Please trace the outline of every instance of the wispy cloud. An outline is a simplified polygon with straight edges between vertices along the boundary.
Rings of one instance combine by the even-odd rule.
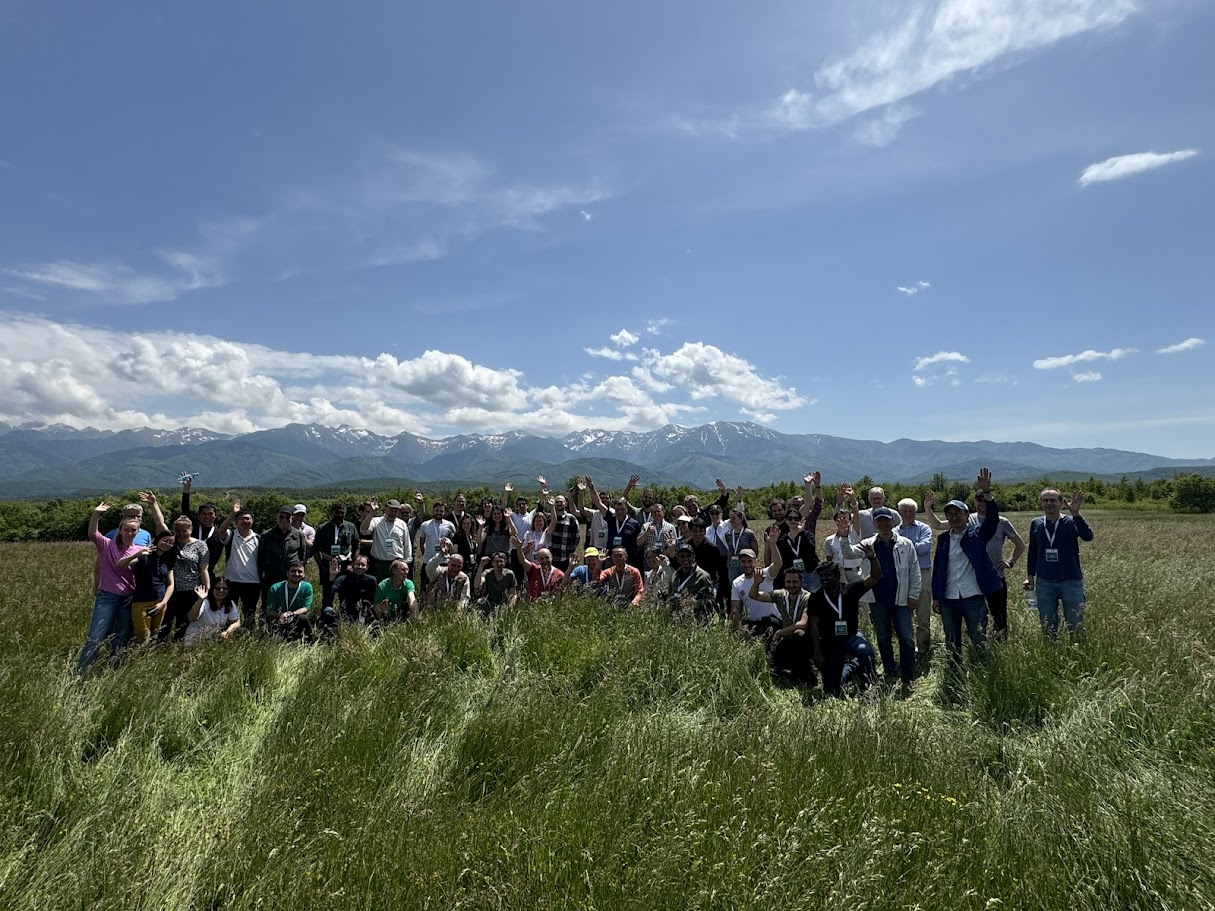
[[[981,375],[973,381],[979,384],[1002,384],[1017,385],[1018,381],[1016,377],[1011,375],[999,373]]]
[[[1104,360],[1118,360],[1129,354],[1137,352],[1136,348],[1115,348],[1108,352],[1102,352],[1091,349],[1087,349],[1077,354],[1049,357],[1036,360],[1032,363],[1035,369],[1046,370],[1069,366],[1073,364]]]
[[[1176,162],[1185,160],[1197,155],[1198,151],[1192,148],[1166,153],[1143,152],[1112,157],[1086,167],[1078,179],[1079,185],[1084,186],[1096,183],[1123,179]]]
[[[896,286],[896,290],[908,296],[913,296],[931,287],[931,283],[921,280],[910,286]]]
[[[625,352],[604,346],[599,348],[584,347],[584,352],[593,357],[606,359],[614,361],[636,361],[638,356],[630,352]]]
[[[970,358],[962,353],[951,351],[942,351],[930,356],[918,357],[915,362],[914,369],[917,373],[933,365],[941,363],[970,363]]]
[[[859,124],[853,132],[853,137],[862,145],[878,148],[886,146],[893,142],[906,123],[918,116],[919,112],[906,105],[895,104],[885,107],[874,116]]]
[[[1096,371],[1072,373],[1072,377],[1075,382],[1082,383],[1101,381],[1103,377],[1101,373]]]
[[[639,336],[625,329],[622,329],[617,332],[609,336],[610,340],[619,347],[629,347],[635,344],[640,340]]]
[[[159,254],[169,270],[143,271],[124,264],[112,263],[83,263],[66,260],[41,263],[20,268],[7,268],[0,271],[36,285],[96,295],[105,301],[129,304],[140,304],[171,300],[187,291],[224,284],[224,278],[215,264],[199,255],[178,251],[168,251]]]
[[[645,334],[652,336],[660,333],[668,326],[672,324],[672,319],[661,317],[648,321],[645,328]]]
[[[822,65],[813,75],[810,88],[789,88],[761,112],[748,116],[735,114],[714,124],[683,121],[683,129],[694,134],[735,136],[755,130],[801,130],[829,127],[865,112],[882,111],[872,122],[858,128],[857,138],[878,145],[889,141],[912,114],[898,104],[920,93],[1019,54],[1037,50],[1082,33],[1119,24],[1137,9],[1134,0],[917,0],[878,7],[896,11],[851,53]]]
[[[1181,342],[1155,350],[1157,354],[1170,354],[1179,353],[1195,349],[1205,345],[1205,340],[1200,338],[1190,337]]]
[[[589,222],[593,220],[593,214],[584,209],[579,211],[579,213],[585,221]]]

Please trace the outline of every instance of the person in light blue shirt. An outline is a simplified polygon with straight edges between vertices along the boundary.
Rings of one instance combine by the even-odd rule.
[[[922,665],[931,653],[931,553],[933,538],[933,529],[926,523],[917,519],[918,505],[914,499],[904,498],[897,503],[900,521],[895,531],[901,537],[911,542],[914,546],[921,575],[921,586],[914,612],[916,654]]]

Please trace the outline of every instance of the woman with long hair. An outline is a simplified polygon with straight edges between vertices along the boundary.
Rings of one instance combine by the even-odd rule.
[[[478,555],[478,562],[481,557],[491,557],[498,553],[509,554],[512,525],[501,505],[495,504],[492,508],[490,516],[486,526]]]
[[[226,641],[241,625],[239,609],[228,583],[223,577],[218,577],[209,590],[201,584],[194,589],[196,600],[188,615],[189,622],[184,641],[186,646],[191,646],[203,639],[213,637]]]
[[[454,540],[458,553],[462,556],[465,565],[470,565],[474,562],[481,546],[483,530],[476,517],[466,513],[461,518]]]
[[[550,535],[548,529],[548,515],[538,510],[533,515],[531,526],[525,533],[522,540],[523,549],[529,560],[535,560],[537,552],[550,546]]]
[[[112,635],[111,658],[117,657],[129,639],[131,628],[131,604],[135,586],[134,574],[129,561],[120,567],[120,562],[141,552],[142,548],[134,544],[134,539],[140,528],[139,520],[133,518],[123,519],[114,538],[110,539],[98,532],[100,517],[112,507],[108,502],[101,502],[91,513],[88,532],[98,554],[97,585],[87,636],[79,654],[76,666],[77,673],[83,674],[97,658],[102,643]]]
[[[181,516],[173,524],[173,530],[176,553],[173,576],[175,589],[167,604],[163,620],[158,631],[158,641],[165,642],[171,634],[176,642],[183,639],[189,623],[189,615],[196,601],[195,587],[210,588],[209,567],[210,552],[207,544],[192,535],[193,523],[189,517]]]

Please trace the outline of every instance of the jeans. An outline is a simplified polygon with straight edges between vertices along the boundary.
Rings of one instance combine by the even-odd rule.
[[[931,589],[931,568],[923,568],[921,572],[921,593],[915,611],[915,636],[917,653],[927,656],[931,649],[931,619],[932,615],[931,604],[932,600]]]
[[[875,603],[870,606],[871,616],[886,677],[893,680],[895,672],[895,663],[892,637],[896,634],[899,642],[899,673],[902,681],[907,684],[913,679],[915,668],[915,642],[910,608],[905,605]]]
[[[978,653],[983,655],[986,645],[987,606],[984,596],[982,594],[960,599],[945,599],[940,602],[942,620],[946,643],[951,662],[960,664],[961,656],[961,628],[964,619],[970,640]]]
[[[837,695],[841,693],[843,685],[854,677],[859,678],[859,684],[863,688],[873,682],[875,675],[875,654],[872,647],[861,634],[858,633],[847,638],[837,638],[830,640],[824,640],[823,657],[823,689],[829,694]],[[855,658],[855,663],[848,661]]]
[[[76,667],[77,673],[84,673],[97,658],[102,643],[112,634],[111,658],[117,656],[129,639],[132,625],[131,610],[132,599],[130,595],[124,595],[98,590],[96,593],[86,640],[80,651]]]
[[[1079,641],[1085,637],[1083,624],[1085,605],[1085,593],[1082,579],[1068,580],[1053,580],[1035,579],[1039,617],[1045,634],[1052,638],[1057,637],[1059,621],[1059,602],[1062,601],[1065,621],[1072,636]]]

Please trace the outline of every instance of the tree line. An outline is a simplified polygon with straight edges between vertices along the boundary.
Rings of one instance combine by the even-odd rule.
[[[1181,512],[1205,513],[1215,511],[1215,478],[1181,473],[1170,479],[1110,481],[1092,477],[1084,481],[1056,481],[1047,476],[1028,482],[997,485],[992,489],[1004,511],[1037,511],[1039,492],[1045,487],[1084,490],[1087,504],[1106,509],[1171,509]],[[136,490],[85,498],[57,498],[39,501],[0,501],[0,542],[85,540],[89,514],[100,498],[120,504],[137,501]],[[258,530],[272,524],[279,506],[303,502],[309,509],[308,521],[316,527],[328,519],[328,505],[336,500],[355,505],[367,498],[367,492],[330,488],[319,490],[260,489],[243,493],[242,504],[253,512]],[[952,498],[968,498],[973,491],[971,481],[949,479],[938,473],[927,486],[898,483],[883,483],[890,504],[909,496],[922,505],[924,489],[934,489],[939,503]],[[801,494],[802,484],[791,480],[745,491],[746,514],[752,521],[767,517],[769,501]],[[659,501],[672,506],[691,494],[712,500],[718,493],[685,485],[670,487],[655,486]],[[500,503],[503,490],[482,486],[458,490],[467,497],[470,511],[475,511],[484,496]],[[194,508],[206,502],[216,502],[221,516],[230,508],[231,498],[217,491],[194,490]],[[393,497],[412,504],[415,488],[401,486],[377,491],[380,498]],[[180,488],[156,490],[168,515],[177,509]],[[436,497],[450,503],[457,490],[436,491],[428,484],[427,505]],[[852,483],[861,498],[877,481],[866,475]],[[102,519],[102,528],[114,528],[118,520],[118,506]],[[834,486],[825,487],[824,515],[830,515]],[[534,503],[537,491],[524,482],[515,486]],[[565,487],[572,491],[577,479],[571,477]],[[632,496],[639,500],[640,488]]]

